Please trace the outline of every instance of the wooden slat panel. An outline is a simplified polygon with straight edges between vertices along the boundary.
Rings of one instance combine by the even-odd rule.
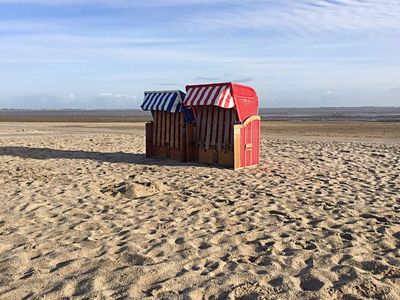
[[[230,109],[231,112],[230,125],[231,123],[230,127],[229,144],[229,148],[232,149],[233,142],[234,138],[234,127],[236,120],[236,114],[237,116],[236,110],[232,108],[233,109]]]
[[[168,112],[164,112],[164,127],[163,134],[164,146],[167,146],[168,143],[166,137],[168,128],[167,125],[167,120]]]
[[[176,117],[175,118],[175,148],[179,148],[179,141],[180,129],[179,122],[180,124],[180,119],[179,114],[181,113],[177,113]]]
[[[184,114],[182,111],[180,114],[179,112],[180,118],[180,124],[179,128],[180,126],[179,141],[179,148],[182,149],[183,149],[183,143],[184,141],[182,136],[184,123]]]
[[[225,110],[225,119],[224,124],[225,128],[224,131],[224,148],[227,149],[229,148],[229,136],[231,127],[230,124],[230,118],[231,114],[230,110],[226,109]]]
[[[201,123],[200,144],[200,148],[204,148],[205,144],[205,139],[207,124],[207,120],[208,112],[207,107],[204,107],[203,110]]]
[[[161,112],[162,119],[161,134],[161,146],[164,147],[165,143],[165,137],[166,123],[165,125],[166,121],[166,112],[164,111]]]
[[[157,125],[157,115],[156,111],[152,111],[153,119],[153,128],[152,145],[154,146],[156,145],[156,141]]]
[[[170,119],[171,113],[167,112],[166,113],[166,130],[165,143],[166,145],[170,145],[169,141],[170,139],[170,130],[171,128],[170,123]]]
[[[202,108],[201,106],[197,106],[196,108],[197,112],[196,121],[195,140],[196,145],[199,145],[200,143],[200,128],[202,113]]]
[[[175,113],[171,113],[170,125],[171,127],[170,140],[170,144],[169,142],[170,147],[174,148],[175,146],[174,142],[175,140],[175,115],[176,115]]]
[[[192,124],[186,124],[186,147],[186,161],[190,162],[191,161],[195,160],[195,148],[193,143],[194,125]]]
[[[208,113],[207,120],[207,126],[205,140],[205,149],[208,150],[210,145],[211,136],[212,130],[212,124],[213,110],[214,106],[208,106],[207,109]]]
[[[211,140],[210,145],[212,146],[216,146],[218,126],[219,118],[218,120],[219,108],[218,106],[214,106],[213,111],[212,129],[211,136]]]
[[[221,108],[219,108],[218,128],[217,143],[217,149],[220,150],[222,149],[223,139],[224,118],[225,114],[224,113],[225,109]]]
[[[159,111],[157,111],[157,138],[156,145],[159,146],[161,145],[161,124],[162,126],[161,121],[162,121],[161,116],[161,112]]]

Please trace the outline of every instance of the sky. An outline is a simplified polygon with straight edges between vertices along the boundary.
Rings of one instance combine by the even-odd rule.
[[[97,109],[139,109],[145,90],[184,90],[186,84],[233,81],[256,88],[261,107],[394,106],[400,106],[400,0],[394,0],[163,0],[129,1],[125,0],[0,0],[0,108],[58,109],[62,108]]]

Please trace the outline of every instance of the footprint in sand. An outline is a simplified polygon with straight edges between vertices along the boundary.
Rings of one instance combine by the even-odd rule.
[[[240,300],[255,299],[264,299],[264,295],[268,295],[269,293],[268,289],[269,288],[260,286],[258,283],[245,283],[238,286],[234,287],[232,291],[227,295],[222,295],[217,299],[236,299]]]
[[[219,266],[219,262],[215,262],[212,261],[208,262],[204,265],[204,269],[200,274],[204,276],[207,275],[212,272],[216,270]]]
[[[386,272],[389,268],[390,267],[381,262],[376,260],[369,260],[361,262],[361,264],[362,268],[366,271],[368,271],[375,275],[378,275]]]
[[[321,289],[324,285],[324,283],[317,278],[309,274],[304,274],[300,279],[300,287],[305,291],[317,291]]]
[[[273,279],[268,282],[271,286],[276,287],[278,287],[282,285],[283,283],[283,278],[281,277],[277,277]]]
[[[144,256],[140,254],[131,252],[126,252],[121,255],[120,260],[122,262],[130,265],[143,266],[149,264],[153,262],[152,258]]]

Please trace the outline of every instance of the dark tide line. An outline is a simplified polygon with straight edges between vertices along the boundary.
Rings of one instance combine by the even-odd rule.
[[[396,122],[400,121],[400,107],[333,107],[331,108],[260,108],[260,114],[263,120],[280,121],[278,120],[317,121],[353,120],[356,121],[379,121]],[[137,109],[116,110],[36,110],[4,109],[0,111],[0,122],[144,122],[151,119],[151,114]]]

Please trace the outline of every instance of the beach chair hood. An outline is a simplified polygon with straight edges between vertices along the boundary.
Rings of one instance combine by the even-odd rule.
[[[176,113],[183,112],[185,116],[185,121],[189,122],[193,121],[193,115],[190,109],[188,109],[183,106],[183,102],[185,98],[185,93],[179,90],[174,90],[170,91],[144,91],[144,99],[141,108],[146,111],[164,111],[172,113]]]
[[[180,112],[182,111],[182,104],[186,94],[178,90],[173,91],[144,91],[144,99],[141,108],[146,111],[157,110],[161,111],[165,111],[173,113]]]
[[[187,93],[183,103],[185,107],[202,106],[216,106],[227,109],[234,108],[237,112],[239,120],[243,122],[249,117],[258,114],[258,98],[255,90],[250,87],[234,83],[228,82],[226,83],[218,83],[194,85],[186,85],[186,91]]]

